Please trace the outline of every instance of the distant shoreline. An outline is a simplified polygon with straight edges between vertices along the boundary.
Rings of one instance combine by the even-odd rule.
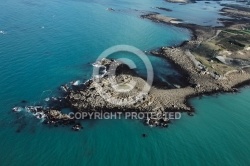
[[[231,26],[239,24],[245,24],[249,23],[249,19],[243,18],[238,18],[239,14],[243,14],[245,16],[249,14],[244,11],[239,11],[236,9],[232,9],[228,11],[231,13],[224,13],[224,15],[234,16],[235,19],[220,19],[224,25],[224,27],[219,26],[214,28],[207,26],[202,26],[194,24],[188,24],[184,23],[180,20],[173,18],[153,13],[146,14],[141,16],[142,17],[158,23],[162,23],[178,27],[185,28],[189,29],[192,33],[192,38],[190,41],[186,41],[182,42],[179,46],[175,47],[163,47],[158,50],[152,50],[151,52],[153,55],[162,57],[167,59],[177,70],[185,75],[189,75],[187,80],[189,84],[197,85],[201,86],[202,79],[206,80],[211,78],[203,77],[199,78],[199,81],[195,81],[195,78],[191,78],[195,75],[197,75],[195,70],[196,70],[189,58],[185,55],[185,51],[188,51],[200,44],[203,41],[199,41],[199,37],[205,40],[215,35],[216,31],[221,29],[225,29]],[[215,88],[208,87],[200,91],[200,90],[184,96],[185,100],[184,101],[185,105],[192,109],[190,110],[194,112],[194,108],[189,104],[189,99],[205,94],[211,95],[211,94],[227,92],[234,92],[239,91],[236,89],[250,84],[250,74],[242,70],[239,70],[238,73],[231,73],[229,81],[231,81],[231,84],[225,83],[228,81],[222,81],[221,86],[217,86],[218,82],[216,81],[211,81],[211,86]],[[186,63],[190,63],[191,64],[187,67]],[[221,11],[225,11],[224,7]],[[191,71],[190,68],[194,68]],[[203,84],[206,85],[205,81]],[[183,110],[186,111],[191,111],[189,110]],[[180,52],[178,53],[174,52]]]

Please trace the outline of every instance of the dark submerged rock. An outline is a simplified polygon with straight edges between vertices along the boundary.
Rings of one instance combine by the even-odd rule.
[[[82,129],[83,129],[83,128],[80,123],[78,123],[76,124],[72,127],[73,132],[74,131],[78,131]]]

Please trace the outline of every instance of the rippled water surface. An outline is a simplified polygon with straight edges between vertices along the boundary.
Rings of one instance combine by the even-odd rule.
[[[180,120],[174,122],[168,129],[151,128],[144,126],[140,121],[126,120],[109,120],[87,121],[83,122],[84,128],[81,132],[74,133],[67,127],[51,128],[42,124],[30,115],[25,113],[15,114],[11,112],[11,108],[16,105],[20,105],[22,100],[27,100],[30,105],[43,100],[48,96],[54,96],[59,86],[72,80],[87,80],[92,75],[92,68],[91,64],[105,49],[118,44],[126,44],[134,46],[145,52],[158,47],[176,45],[190,38],[189,30],[153,23],[138,16],[147,11],[155,11],[199,24],[217,25],[216,19],[221,16],[216,12],[221,8],[215,1],[209,6],[202,2],[189,5],[170,4],[164,1],[139,0],[135,2],[131,0],[92,0],[3,0],[0,4],[0,110],[0,165],[6,166],[23,165],[170,165],[249,165],[250,143],[249,106],[250,91],[247,87],[238,94],[227,94],[216,96],[205,97],[191,101],[197,112],[194,117],[189,117],[184,114]],[[165,59],[149,56],[155,71],[155,77],[167,82],[168,76],[179,75]],[[144,67],[136,57],[128,54],[123,54],[118,56],[130,58],[136,62],[137,72],[141,75],[145,74]],[[165,12],[154,8],[160,6],[172,9],[174,12]],[[111,6],[116,11],[107,11]],[[141,137],[143,133],[147,134],[146,138]]]

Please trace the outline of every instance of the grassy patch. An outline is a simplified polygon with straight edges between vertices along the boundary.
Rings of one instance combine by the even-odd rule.
[[[222,32],[225,32],[230,33],[236,35],[246,35],[244,34],[250,35],[250,30],[249,29],[243,30],[237,30],[227,29]]]
[[[197,55],[199,54],[194,54],[197,60],[205,66],[207,67],[209,71],[213,71],[219,73],[217,74],[223,75],[229,71],[236,69],[234,67],[223,64],[214,59],[213,58],[213,62],[211,62],[206,58],[203,56]]]

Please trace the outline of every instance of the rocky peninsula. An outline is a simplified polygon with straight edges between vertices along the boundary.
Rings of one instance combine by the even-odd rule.
[[[108,59],[101,59],[93,64],[94,68],[100,68],[102,72],[94,76],[85,83],[80,83],[74,82],[61,86],[62,92],[62,97],[56,98],[50,98],[47,107],[37,107],[37,106],[26,108],[40,118],[44,118],[46,124],[72,124],[74,130],[79,130],[81,127],[74,118],[67,114],[60,112],[64,108],[71,108],[75,113],[80,112],[96,112],[100,111],[117,112],[119,111],[124,112],[132,111],[143,112],[155,112],[159,115],[157,119],[150,118],[144,120],[147,124],[159,126],[167,126],[169,119],[163,115],[166,112],[186,112],[190,115],[193,115],[194,110],[188,102],[190,98],[204,94],[208,94],[222,92],[236,92],[238,87],[246,84],[250,82],[249,57],[250,59],[250,34],[248,21],[250,12],[246,10],[243,12],[236,12],[238,19],[234,23],[229,20],[222,20],[226,23],[224,27],[207,27],[183,23],[181,20],[153,13],[140,16],[143,18],[174,26],[191,29],[193,37],[190,41],[186,41],[179,46],[173,47],[162,47],[156,50],[152,50],[151,53],[156,56],[160,56],[165,58],[174,65],[174,67],[184,75],[187,87],[178,87],[170,89],[166,89],[152,85],[149,91],[143,91],[144,87],[150,86],[147,82],[125,64],[116,60]],[[222,10],[230,16],[233,11],[238,9],[231,8]],[[12,110],[18,112],[20,108],[15,108]],[[116,74],[110,75],[112,71]],[[239,19],[244,16],[244,20]]]

